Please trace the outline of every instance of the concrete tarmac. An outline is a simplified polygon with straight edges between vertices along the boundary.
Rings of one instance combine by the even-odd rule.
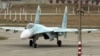
[[[13,31],[5,32],[4,30],[0,30],[0,36],[10,37],[7,39],[9,40],[0,40],[0,56],[77,56],[78,50],[77,46],[78,40],[78,35],[74,33],[69,33],[67,34],[67,38],[65,39],[64,40],[63,36],[59,38],[62,40],[62,47],[57,47],[56,40],[56,38],[54,41],[44,40],[42,37],[38,39],[40,40],[37,41],[38,45],[38,48],[30,47],[29,48],[28,41],[30,40],[22,40],[18,37],[20,37],[20,32],[16,33],[13,33]],[[100,56],[100,31],[95,31],[97,32],[87,33],[86,32],[81,35],[83,35],[82,37],[83,45],[82,52],[83,52],[82,56]]]

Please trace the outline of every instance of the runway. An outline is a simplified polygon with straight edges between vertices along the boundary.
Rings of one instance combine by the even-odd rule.
[[[78,51],[77,46],[78,40],[77,42],[78,38],[77,40],[78,35],[74,33],[69,33],[68,32],[67,37],[65,40],[62,35],[62,37],[59,38],[62,40],[62,47],[57,47],[56,40],[54,41],[45,40],[41,37],[37,42],[38,44],[38,48],[30,47],[28,45],[28,40],[22,40],[19,38],[20,34],[20,32],[16,33],[11,32],[13,31],[7,32],[3,31],[5,30],[0,30],[0,36],[10,37],[7,39],[9,40],[0,40],[0,56],[77,56]],[[97,32],[88,33],[84,32],[86,33],[83,33],[82,39],[83,47],[82,52],[83,50],[83,55],[81,56],[100,56],[100,31],[95,31]]]

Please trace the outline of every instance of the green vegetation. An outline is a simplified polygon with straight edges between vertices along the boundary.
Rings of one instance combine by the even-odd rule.
[[[9,38],[7,37],[0,36],[0,40],[7,40]]]

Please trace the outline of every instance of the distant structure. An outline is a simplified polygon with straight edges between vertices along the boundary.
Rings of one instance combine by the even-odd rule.
[[[56,4],[54,3],[61,4],[73,4],[78,3],[78,0],[49,0],[49,1],[52,5],[53,3]],[[100,0],[81,0],[82,2],[82,4],[89,4],[94,5],[92,4],[96,5],[100,4]]]
[[[32,2],[36,0],[0,0],[0,2],[12,3],[24,2]]]
[[[73,4],[78,3],[78,0],[0,0],[0,2],[9,3],[40,3],[53,4]],[[85,4],[97,5],[100,4],[100,0],[82,0],[82,3]]]
[[[3,9],[7,8],[8,7],[8,3],[1,3],[0,1],[0,8]]]

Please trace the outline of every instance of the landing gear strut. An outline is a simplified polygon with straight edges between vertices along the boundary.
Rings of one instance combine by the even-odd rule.
[[[62,44],[61,40],[58,40],[57,43],[58,47],[61,47],[62,45]]]
[[[57,43],[58,47],[61,47],[62,45],[62,41],[58,39],[58,35],[57,37]]]
[[[33,40],[29,40],[29,46],[32,47],[33,45]]]
[[[34,48],[37,48],[38,46],[35,42],[34,40],[29,40],[29,46],[32,47],[34,43]]]
[[[34,47],[35,48],[39,47],[38,46],[35,42]]]

